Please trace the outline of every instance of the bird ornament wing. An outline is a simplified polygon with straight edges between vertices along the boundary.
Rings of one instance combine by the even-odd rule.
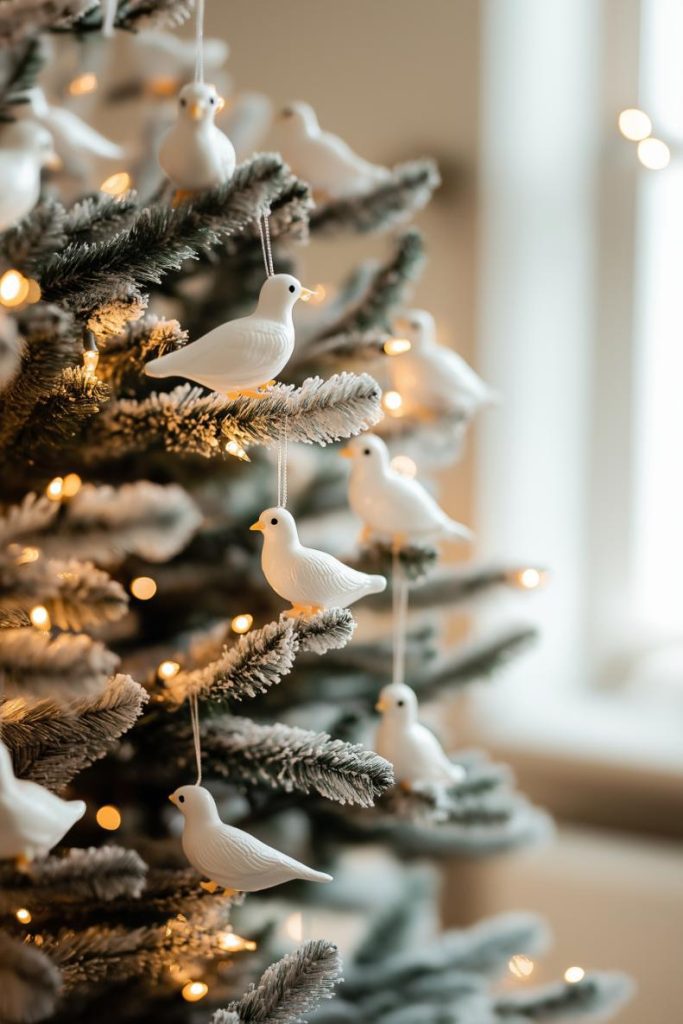
[[[365,575],[347,566],[331,555],[325,552],[304,548],[300,553],[295,570],[296,581],[307,581],[311,588],[317,592],[324,593],[330,593],[343,596],[355,593],[367,583]]]

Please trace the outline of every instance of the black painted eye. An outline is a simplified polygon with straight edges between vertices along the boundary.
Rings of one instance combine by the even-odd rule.
[[[271,521],[271,525],[277,525],[278,523],[278,519],[276,518],[272,518]]]
[[[371,454],[371,450],[369,448],[365,448],[363,452],[364,455],[368,456]]]
[[[185,799],[184,795],[180,795],[179,798],[178,797],[180,803],[184,803]]]
[[[403,707],[405,703],[405,701],[401,699],[397,701],[397,706],[399,707]]]
[[[290,293],[294,293],[295,291],[295,287],[294,285],[290,285],[289,287],[289,291]]]
[[[180,104],[183,108],[184,107],[187,105],[187,101],[185,98],[181,98],[180,100]]]
[[[215,97],[210,97],[210,104],[213,105],[214,105],[216,101]]]

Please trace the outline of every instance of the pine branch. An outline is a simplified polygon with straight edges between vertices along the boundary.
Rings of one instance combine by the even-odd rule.
[[[40,31],[71,28],[92,5],[92,0],[61,0],[57,3],[53,0],[5,0],[0,6],[0,46],[8,47],[16,45],[25,39],[37,36]]]
[[[135,32],[152,27],[161,28],[175,28],[183,24],[191,16],[195,0],[118,0],[116,17],[114,23],[115,29],[131,32]],[[101,33],[103,24],[102,11],[100,4],[93,6],[92,1],[84,6],[86,11],[73,23],[69,22],[64,25],[51,26],[53,31],[64,31],[75,30],[79,36],[94,32]]]
[[[72,703],[67,710],[48,698],[29,705],[22,700],[12,700],[0,705],[0,722],[3,738],[12,753],[15,771],[18,777],[29,778],[54,790],[62,789],[80,771],[109,752],[120,736],[133,726],[147,699],[146,691],[128,676],[118,675],[113,678],[104,693],[94,698],[86,698]]]
[[[430,693],[445,687],[451,689],[455,686],[462,686],[489,677],[507,663],[510,658],[516,655],[537,639],[538,631],[535,627],[524,625],[511,627],[497,635],[474,640],[457,648],[452,656],[447,657],[435,664],[429,674],[421,679],[415,679],[416,688],[422,693]]]
[[[342,231],[352,231],[361,234],[387,229],[406,220],[415,212],[425,206],[440,183],[440,177],[435,164],[429,160],[420,160],[397,166],[393,171],[391,179],[369,193],[348,199],[326,203],[315,209],[311,215],[310,226],[312,233],[329,234]]]
[[[423,544],[413,543],[402,547],[399,552],[399,562],[406,577],[411,581],[422,581],[437,562],[438,552],[433,546]],[[377,541],[363,547],[354,563],[366,573],[380,573],[392,577],[394,552],[391,544]],[[418,600],[422,587],[413,587],[411,591],[411,609],[419,606],[412,598],[414,594]],[[387,600],[380,603],[382,607],[391,607],[391,588]]]
[[[355,624],[351,614],[345,609],[331,609],[310,620],[283,618],[242,636],[234,646],[224,648],[218,659],[198,669],[179,673],[167,685],[165,692],[173,703],[180,703],[194,693],[201,699],[219,702],[227,700],[242,700],[264,692],[277,683],[291,671],[297,651],[312,651],[318,654],[344,646],[351,637]]]
[[[392,766],[382,758],[358,744],[351,744],[333,739],[328,735],[282,724],[262,725],[240,716],[222,716],[217,719],[211,719],[203,726],[203,750],[208,773],[229,779],[233,783],[253,786],[264,785],[287,792],[316,793],[336,803],[370,807],[376,798],[393,783]]]
[[[98,848],[70,849],[65,856],[50,856],[32,863],[30,873],[16,871],[13,865],[6,862],[0,866],[0,913],[11,913],[29,899],[34,918],[43,917],[45,913],[64,915],[64,906],[79,905],[88,901],[108,902],[122,897],[138,899],[146,886],[147,866],[135,851],[112,845],[106,845]]]
[[[132,397],[149,393],[151,381],[144,374],[144,366],[150,360],[183,347],[189,341],[187,332],[182,329],[176,320],[164,320],[148,313],[136,322],[128,322],[125,332],[106,340],[101,351],[98,374],[119,396]]]
[[[31,628],[3,629],[0,635],[0,671],[5,697],[22,696],[42,697],[48,695],[56,699],[72,698],[101,692],[107,680],[116,670],[120,659],[101,643],[92,639],[88,635],[63,633],[53,636],[46,632]]]
[[[277,156],[264,154],[256,157],[238,168],[230,182],[220,188],[204,192],[198,198],[175,209],[161,202],[140,210],[128,228],[113,237],[90,245],[72,244],[47,260],[42,269],[40,282],[44,297],[50,301],[60,301],[81,312],[108,302],[114,287],[128,286],[132,288],[159,282],[168,271],[179,270],[183,262],[248,229],[256,222],[261,211],[274,207],[284,192],[291,194],[295,180]],[[296,202],[300,205],[305,201],[297,196]]]
[[[14,55],[16,58],[7,78],[0,87],[0,121],[11,121],[15,117],[10,107],[28,102],[28,91],[35,86],[37,77],[45,62],[44,54],[39,39],[35,37],[15,49]],[[2,8],[0,8],[0,21],[2,18]]]
[[[0,515],[0,547],[19,542],[46,530],[52,525],[58,510],[58,505],[46,497],[31,493],[26,496],[20,504],[9,506]]]
[[[19,336],[15,319],[3,311],[0,311],[0,394],[18,372],[20,366],[22,342]]]
[[[497,1020],[521,1024],[525,1021],[549,1022],[558,1020],[590,1018],[607,1015],[611,1016],[632,997],[634,986],[632,980],[626,975],[616,972],[592,972],[576,983],[556,983],[537,990],[516,992],[500,997],[494,1004]]]
[[[39,545],[47,556],[63,557],[67,552],[76,559],[96,559],[100,565],[110,565],[132,554],[151,562],[166,562],[183,549],[201,523],[201,515],[197,506],[184,489],[175,484],[161,485],[143,480],[117,487],[84,485],[75,497],[62,506],[62,513],[55,529],[45,536],[29,534],[24,539]]]
[[[306,943],[268,968],[259,981],[238,1001],[229,1004],[226,1010],[220,1010],[213,1016],[211,1024],[231,1024],[231,1018],[242,1024],[297,1024],[324,999],[331,999],[335,985],[341,980],[341,962],[336,946],[324,940],[313,940]]]
[[[61,988],[61,978],[58,970],[48,957],[39,950],[0,931],[0,1019],[7,1024],[32,1024],[43,1020],[51,1015],[54,1011]]]
[[[16,224],[0,234],[0,261],[30,276],[49,255],[63,248],[67,240],[65,225],[66,212],[62,204],[54,199],[45,199]]]
[[[100,192],[83,197],[71,206],[64,216],[64,232],[69,242],[96,242],[128,227],[138,211],[138,203],[136,194],[131,192],[119,197],[113,197]]]
[[[223,455],[226,443],[233,440],[244,447],[274,444],[280,438],[283,419],[287,419],[289,440],[324,445],[356,434],[376,423],[381,416],[379,385],[366,374],[340,373],[326,380],[311,377],[299,388],[277,384],[266,397],[259,399],[244,398],[229,399],[217,394],[206,394],[199,388],[185,384],[168,393],[154,394],[143,401],[123,400],[112,402],[90,425],[79,452],[89,461],[123,457],[136,453],[159,450],[208,458]]]
[[[444,606],[452,607],[458,604],[464,603],[498,587],[519,587],[520,567],[510,568],[505,566],[465,563],[436,569],[422,585],[411,590],[411,610],[428,609]],[[359,557],[359,563],[378,567],[365,570],[376,572],[390,570],[389,559],[390,551],[385,545],[374,545],[370,548],[363,549]],[[372,602],[378,607],[390,607],[390,600],[381,595],[373,595]],[[544,570],[535,566],[526,566],[523,568],[537,568],[540,573]]]

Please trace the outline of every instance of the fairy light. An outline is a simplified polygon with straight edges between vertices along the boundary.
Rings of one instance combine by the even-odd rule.
[[[30,618],[33,625],[37,628],[47,630],[50,628],[51,623],[49,613],[46,607],[42,605],[37,605],[32,608],[30,612]]]
[[[75,96],[85,95],[93,92],[97,89],[98,83],[96,74],[92,72],[85,72],[75,77],[68,85],[68,91],[70,95]]]
[[[249,462],[251,461],[249,456],[243,447],[235,440],[229,440],[225,447],[225,451],[229,454],[243,461]]]
[[[512,574],[511,581],[520,588],[526,590],[534,590],[543,586],[546,580],[546,573],[543,572],[533,567],[527,567],[516,571]]]
[[[383,349],[385,353],[390,356],[394,356],[406,353],[413,347],[409,339],[403,338],[389,338],[384,344]]]
[[[250,630],[253,624],[253,616],[248,613],[240,613],[231,620],[231,627],[232,631],[238,634],[245,634]]]
[[[571,984],[575,984],[581,981],[585,976],[585,970],[579,966],[570,966],[564,973],[564,978],[567,983]]]
[[[89,330],[85,330],[83,338],[83,349],[82,358],[84,370],[89,378],[93,378],[99,362],[99,351],[94,333]]]
[[[69,498],[73,497],[78,493],[82,486],[82,481],[80,476],[76,473],[73,472],[66,475],[63,480],[62,487],[62,496]]]
[[[21,907],[15,912],[15,916],[18,921],[22,924],[29,924],[32,920],[32,916],[30,912],[27,908]]]
[[[297,942],[303,941],[304,931],[303,914],[297,911],[289,915],[285,921],[284,926],[285,931],[289,938]]]
[[[646,138],[651,134],[652,128],[652,123],[650,117],[643,111],[637,108],[628,108],[621,111],[618,117],[618,126],[619,130],[624,137],[630,141],[639,142]]]
[[[180,670],[181,666],[178,662],[171,660],[165,660],[158,665],[157,674],[159,678],[165,681],[169,680],[176,676]]]
[[[101,828],[107,831],[116,831],[121,825],[122,821],[122,817],[118,808],[113,805],[103,805],[96,811],[96,822]]]
[[[405,477],[410,478],[415,478],[417,474],[417,466],[414,460],[406,455],[400,454],[391,459],[391,466],[396,472]]]
[[[61,499],[63,491],[64,481],[63,477],[59,476],[52,479],[46,487],[45,491],[46,495],[50,500],[57,501]]]
[[[667,167],[671,158],[670,150],[667,144],[661,140],[651,137],[642,140],[638,143],[637,150],[638,157],[642,165],[650,170],[661,170]]]
[[[25,300],[28,304],[33,304],[40,301],[42,294],[40,286],[35,279],[29,278],[28,281],[28,288]]]
[[[208,992],[208,987],[206,983],[199,981],[190,981],[184,985],[181,991],[183,999],[189,1002],[196,1002],[204,998]]]
[[[385,411],[394,416],[398,416],[402,415],[403,399],[401,395],[395,391],[387,391],[383,394],[382,401],[382,405]]]
[[[31,563],[37,560],[40,556],[40,552],[38,548],[30,546],[22,548],[16,560],[17,565],[21,565]]]
[[[121,171],[113,174],[106,178],[100,185],[100,191],[115,197],[121,196],[131,189],[132,183],[132,179],[129,173],[125,171]]]
[[[255,951],[257,948],[257,943],[247,939],[233,932],[225,931],[217,933],[217,941],[219,948],[227,952]]]
[[[0,278],[0,303],[6,307],[11,308],[21,305],[26,299],[29,293],[30,287],[30,283],[28,279],[16,269],[11,269],[4,272]]]
[[[535,967],[534,963],[530,958],[523,954],[515,954],[508,962],[508,968],[511,974],[520,979],[525,979],[531,976]]]
[[[159,75],[150,80],[147,85],[147,90],[154,96],[163,98],[175,96],[179,86],[179,82],[178,78],[168,75]]]
[[[157,584],[153,578],[145,576],[133,578],[130,584],[130,591],[133,596],[139,600],[145,601],[153,598],[157,591]]]

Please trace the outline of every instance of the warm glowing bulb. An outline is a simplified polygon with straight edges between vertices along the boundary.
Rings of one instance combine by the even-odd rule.
[[[29,281],[18,271],[14,269],[9,269],[0,278],[0,302],[7,307],[14,307],[22,304],[26,299],[29,293],[30,287]]]
[[[565,981],[570,984],[575,984],[581,981],[585,976],[585,970],[579,966],[571,966],[565,971],[564,976]]]
[[[130,590],[133,596],[140,600],[148,600],[154,597],[157,591],[157,584],[151,577],[141,576],[132,580],[130,584]]]
[[[50,618],[49,613],[46,607],[41,605],[37,605],[32,608],[30,612],[30,618],[33,625],[37,628],[46,630],[50,628]]]
[[[170,97],[175,95],[179,87],[179,82],[176,77],[168,75],[159,75],[149,81],[147,88],[152,95],[159,97]]]
[[[104,805],[97,810],[96,817],[97,824],[103,829],[109,831],[115,831],[120,827],[122,820],[120,811],[114,805]]]
[[[668,146],[665,142],[652,137],[641,140],[638,144],[637,151],[638,157],[643,166],[651,170],[660,170],[666,168],[670,162],[671,154]]]
[[[178,662],[170,660],[165,660],[158,666],[157,673],[160,679],[165,680],[169,680],[179,673],[181,667]]]
[[[32,916],[29,910],[25,908],[19,908],[15,914],[16,918],[20,923],[24,924],[28,924],[32,921]]]
[[[120,196],[127,192],[132,187],[132,180],[129,172],[121,171],[113,174],[104,180],[100,186],[100,191],[115,197]]]
[[[286,934],[292,939],[297,942],[303,941],[304,932],[303,915],[301,912],[294,912],[286,918],[284,926]]]
[[[217,938],[218,944],[221,949],[228,952],[255,951],[257,947],[256,942],[244,938],[233,932],[224,931],[218,933]]]
[[[648,137],[652,130],[652,123],[650,117],[642,110],[635,108],[629,108],[624,110],[619,114],[618,121],[619,130],[624,137],[631,141],[638,142]]]
[[[542,585],[543,581],[543,574],[537,569],[530,567],[521,570],[516,573],[515,580],[520,587],[524,589],[531,590],[536,589]]]
[[[250,630],[253,624],[253,616],[248,613],[243,613],[234,617],[231,622],[232,631],[238,634],[245,634]]]
[[[227,453],[243,461],[251,462],[250,458],[242,446],[236,440],[232,440],[227,442],[225,449]]]
[[[311,305],[316,305],[323,304],[327,298],[328,290],[324,284],[318,283],[313,290],[313,294],[309,300]]]
[[[403,338],[390,338],[385,342],[383,347],[384,351],[387,355],[393,356],[409,352],[412,346],[410,340]]]
[[[528,978],[532,973],[534,969],[534,962],[524,954],[515,954],[508,962],[508,969],[513,975],[521,979]]]
[[[89,376],[94,376],[99,360],[99,352],[96,348],[91,350],[84,350],[82,356],[83,366]]]
[[[46,494],[48,498],[54,501],[60,500],[63,494],[64,480],[61,476],[52,479],[46,487]]]
[[[402,414],[403,398],[397,391],[388,391],[383,394],[382,401],[383,408],[389,413],[394,416],[398,416]]]
[[[20,565],[30,563],[35,561],[40,557],[40,552],[38,548],[29,546],[22,548],[16,561]]]
[[[61,492],[63,497],[74,497],[79,491],[82,485],[82,481],[79,475],[75,473],[69,473],[63,479]]]
[[[206,996],[208,992],[208,987],[204,982],[196,981],[192,981],[185,984],[182,989],[182,995],[185,1000],[189,1002],[197,1002]]]
[[[408,478],[414,478],[417,474],[417,466],[413,459],[406,455],[400,454],[391,459],[391,467],[399,474]]]
[[[32,304],[40,301],[42,293],[40,286],[36,280],[30,278],[28,281],[28,288],[25,300],[28,303]]]
[[[96,75],[92,72],[84,72],[73,79],[68,86],[68,92],[73,96],[85,95],[96,90],[98,84]]]

